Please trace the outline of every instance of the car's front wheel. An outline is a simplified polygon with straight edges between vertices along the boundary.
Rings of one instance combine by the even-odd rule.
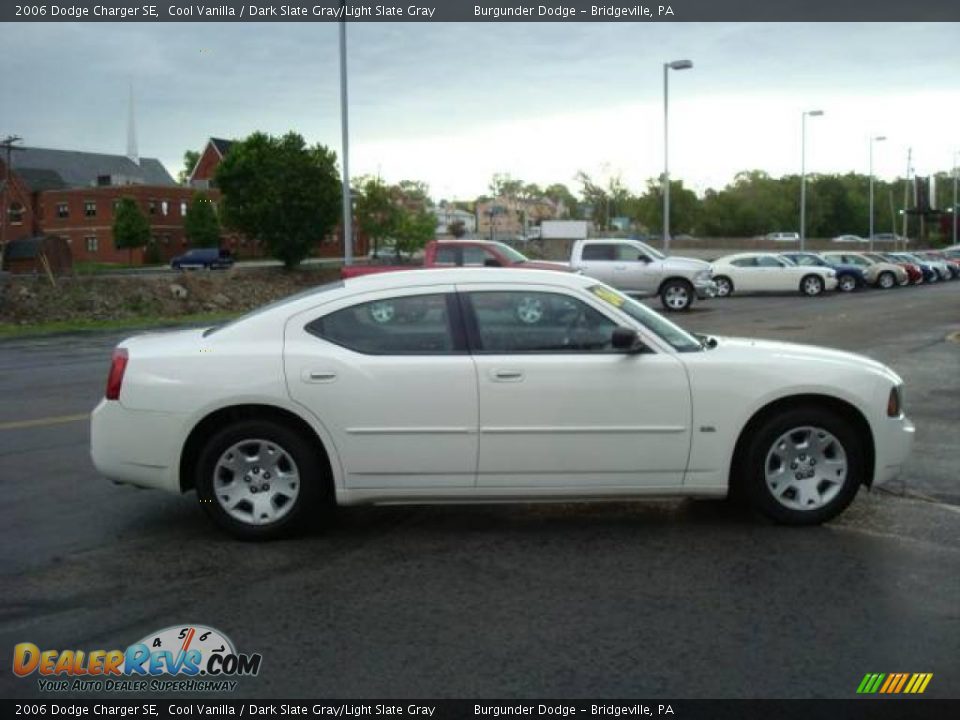
[[[226,427],[214,435],[202,450],[195,468],[195,485],[201,506],[219,526],[241,539],[270,539],[287,534],[301,526],[311,513],[331,507],[333,503],[328,474],[314,445],[300,433],[284,424],[270,420],[242,420]]]
[[[801,280],[800,289],[801,293],[807,296],[816,296],[821,294],[824,289],[824,282],[821,277],[814,275],[808,275]]]
[[[848,506],[856,494],[866,471],[865,456],[862,441],[847,421],[831,410],[811,406],[791,409],[774,416],[761,426],[748,441],[741,463],[736,467],[737,477],[731,478],[732,483],[739,483],[744,495],[756,509],[777,522],[794,525],[818,524],[833,518]]]
[[[664,308],[671,311],[684,311],[689,309],[693,303],[694,295],[694,291],[690,283],[684,280],[673,279],[665,283],[660,292],[660,296],[661,302]]]

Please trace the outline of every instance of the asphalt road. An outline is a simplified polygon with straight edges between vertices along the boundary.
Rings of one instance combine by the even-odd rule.
[[[960,344],[946,338],[960,329],[960,282],[935,286],[810,299],[797,297],[734,298],[700,304],[679,320],[692,331],[810,342],[859,351],[892,365],[907,383],[907,409],[918,425],[917,448],[902,480],[858,497],[842,518],[820,528],[790,529],[771,525],[724,503],[692,501],[589,505],[352,508],[341,511],[332,526],[293,540],[264,544],[235,543],[210,526],[193,499],[115,486],[98,478],[89,462],[86,415],[101,395],[113,336],[92,335],[0,342],[0,650],[0,697],[40,696],[35,679],[15,679],[9,665],[13,644],[29,640],[43,648],[120,649],[155,630],[181,623],[205,623],[226,632],[241,651],[264,654],[261,674],[241,681],[234,697],[301,697],[851,697],[866,672],[933,672],[929,697],[960,697],[960,439]]]

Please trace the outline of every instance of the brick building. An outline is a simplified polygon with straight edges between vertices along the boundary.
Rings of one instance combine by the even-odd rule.
[[[150,223],[152,244],[159,259],[164,260],[183,252],[187,244],[183,229],[183,220],[195,189],[178,185],[158,160],[150,158],[135,160],[125,156],[38,148],[21,148],[12,154],[10,187],[5,192],[6,211],[0,219],[4,224],[2,238],[6,241],[45,234],[60,236],[69,244],[74,261],[92,261],[110,263],[128,262],[131,254],[114,246],[112,228],[115,209],[122,198],[133,198]],[[133,262],[142,264],[145,251],[137,248],[132,254]],[[0,158],[0,176],[6,177],[6,170]]]

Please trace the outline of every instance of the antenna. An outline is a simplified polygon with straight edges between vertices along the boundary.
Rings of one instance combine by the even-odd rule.
[[[135,122],[134,104],[133,85],[131,80],[129,87],[128,121],[127,134],[127,157],[139,167],[140,161],[137,145]]]

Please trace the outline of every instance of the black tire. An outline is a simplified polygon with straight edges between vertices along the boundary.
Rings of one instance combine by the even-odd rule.
[[[857,278],[853,275],[848,273],[844,273],[838,276],[838,282],[837,289],[841,292],[847,293],[852,292],[857,289]]]
[[[238,421],[225,427],[210,438],[200,453],[194,471],[194,483],[201,506],[216,524],[239,539],[246,540],[268,540],[288,535],[301,528],[308,519],[315,519],[332,510],[335,504],[329,472],[316,443],[284,423],[271,420],[248,419]],[[274,522],[259,524],[241,521],[227,512],[215,496],[214,475],[219,460],[226,451],[244,440],[261,440],[274,444],[292,459],[299,478],[297,495],[281,517]],[[249,492],[249,488],[240,484],[240,489]]]
[[[732,295],[734,291],[734,286],[732,280],[725,276],[716,276],[714,280],[717,287],[717,297],[728,297]]]
[[[692,285],[688,281],[680,279],[671,279],[664,283],[660,290],[660,298],[662,306],[669,311],[685,311],[689,310],[693,303],[695,298],[695,291]]]
[[[803,295],[810,297],[820,296],[823,293],[825,286],[823,279],[817,275],[807,275],[802,278],[800,283],[799,290]]]
[[[768,419],[747,440],[744,451],[735,465],[734,474],[731,478],[732,494],[745,499],[757,510],[775,522],[791,525],[813,525],[822,523],[837,516],[851,503],[865,477],[866,470],[865,455],[862,441],[849,422],[831,410],[815,406],[800,406],[780,413]],[[806,510],[791,508],[776,498],[768,485],[766,475],[768,454],[774,451],[774,443],[791,429],[812,427],[824,430],[838,441],[846,457],[846,475],[835,495],[821,506]],[[798,502],[790,497],[786,502]],[[787,478],[788,485],[794,482]]]
[[[882,289],[891,289],[896,286],[896,279],[894,274],[888,270],[880,273],[877,279],[877,286]]]

